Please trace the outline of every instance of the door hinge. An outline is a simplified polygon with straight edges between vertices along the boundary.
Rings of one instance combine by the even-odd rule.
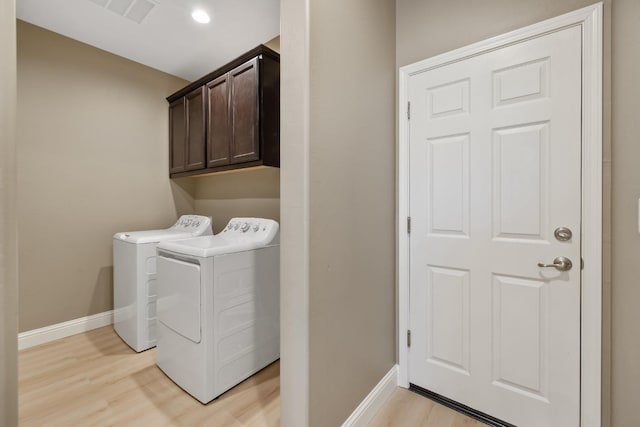
[[[584,268],[584,260],[581,256],[580,261],[581,259],[581,265],[580,263],[581,267],[581,270],[585,269]]]
[[[407,330],[407,347],[411,347],[411,331],[409,330]]]
[[[410,102],[406,103],[408,104],[407,107],[407,118],[409,121],[410,117]]]
[[[410,234],[411,232],[411,217],[407,217],[407,233]]]

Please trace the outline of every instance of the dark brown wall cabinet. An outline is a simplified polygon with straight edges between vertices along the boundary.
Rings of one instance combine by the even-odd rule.
[[[279,167],[279,92],[279,55],[274,51],[262,45],[168,97],[170,130],[170,177],[187,176],[261,165]]]
[[[201,169],[205,167],[205,148],[203,143],[205,136],[205,105],[204,88],[199,88],[170,103],[169,111],[170,121],[170,174],[179,173]]]

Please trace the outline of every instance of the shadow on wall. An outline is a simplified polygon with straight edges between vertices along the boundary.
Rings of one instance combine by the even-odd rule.
[[[176,209],[177,216],[194,213],[195,209],[195,202],[194,204],[196,182],[194,178],[179,178],[170,180],[170,185]]]
[[[214,233],[220,232],[232,217],[261,217],[273,219],[279,222],[280,216],[280,169],[276,168],[265,167],[261,168],[242,170],[199,178],[192,178],[195,186],[194,199],[195,210],[196,214],[211,216],[213,220]]]
[[[100,313],[113,307],[113,266],[109,265],[100,268],[95,282],[93,292],[86,316],[88,316],[96,313]]]
[[[268,199],[279,198],[280,193],[279,188],[279,182],[280,172],[279,168],[263,167],[235,171],[221,174],[198,178],[196,182],[196,195],[197,199]]]

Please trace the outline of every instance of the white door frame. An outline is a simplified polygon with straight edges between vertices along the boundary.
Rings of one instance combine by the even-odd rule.
[[[399,366],[398,383],[404,388],[409,388],[409,357],[405,338],[409,325],[409,241],[406,222],[409,214],[409,123],[407,119],[408,81],[411,76],[565,28],[578,25],[582,27],[582,217],[582,257],[584,261],[581,281],[581,427],[595,427],[601,424],[602,269],[602,69],[603,7],[601,2],[588,7],[415,63],[399,68],[399,128],[397,168],[398,200],[398,341]]]

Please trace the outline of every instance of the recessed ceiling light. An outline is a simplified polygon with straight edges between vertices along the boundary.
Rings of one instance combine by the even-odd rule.
[[[206,11],[199,9],[197,9],[193,11],[191,15],[194,20],[199,23],[205,24],[210,22],[210,18],[207,12],[204,12]]]

